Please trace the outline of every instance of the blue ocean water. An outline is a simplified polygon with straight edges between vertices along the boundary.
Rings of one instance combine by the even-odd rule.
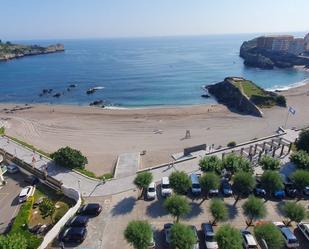
[[[87,105],[92,101],[101,99],[112,105],[126,107],[162,106],[171,105],[189,105],[215,102],[214,100],[201,98],[202,86],[218,82],[229,76],[242,76],[255,82],[265,88],[274,88],[286,86],[309,78],[309,72],[293,69],[286,69],[264,70],[248,68],[243,65],[243,60],[238,56],[239,48],[243,41],[255,38],[254,34],[233,35],[182,37],[110,39],[39,41],[27,41],[22,43],[46,45],[59,42],[63,43],[67,51],[63,53],[35,56],[0,63],[0,102],[68,104]],[[63,96],[56,98],[49,96],[38,96],[44,88],[54,88],[54,93],[61,92]],[[105,87],[91,95],[85,94],[88,88],[99,86]],[[73,83],[79,85],[74,89],[67,91],[67,86]]]

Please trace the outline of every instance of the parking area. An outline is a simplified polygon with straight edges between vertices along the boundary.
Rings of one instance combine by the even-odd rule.
[[[0,188],[0,234],[5,233],[8,229],[12,219],[14,219],[18,212],[20,205],[18,201],[18,197],[20,193],[21,189],[27,185],[23,180],[25,176],[23,174],[19,173],[11,174],[7,172],[4,176],[5,180],[8,183]]]

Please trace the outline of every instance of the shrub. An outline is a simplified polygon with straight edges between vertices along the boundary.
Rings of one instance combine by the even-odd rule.
[[[293,153],[290,158],[291,162],[292,162],[298,167],[296,168],[302,169],[309,170],[309,154],[306,152],[302,150],[299,151],[294,153]]]
[[[296,146],[298,150],[303,150],[307,152],[308,154],[309,152],[309,130],[305,130],[300,133],[299,138],[296,143]]]
[[[264,170],[276,170],[280,169],[280,160],[279,160],[267,155],[266,155],[264,156],[263,156],[259,162],[259,164],[263,169]]]
[[[174,248],[188,249],[192,249],[194,245],[197,241],[193,231],[189,226],[182,224],[177,223],[175,224],[174,224],[171,230],[171,243]]]
[[[190,212],[191,208],[186,198],[182,196],[177,195],[173,195],[169,197],[164,201],[164,206],[169,213],[174,217],[176,218],[176,222],[178,222],[180,217],[187,215]]]
[[[189,177],[185,172],[181,171],[176,171],[172,173],[169,178],[171,187],[172,187],[174,191],[178,194],[183,194],[183,195],[187,194],[188,191],[191,186],[191,182]]]
[[[199,163],[199,164],[201,171],[206,172],[215,172],[219,174],[221,173],[222,167],[222,160],[220,159],[216,156],[206,156],[200,160]]]
[[[287,106],[286,99],[284,96],[280,95],[279,94],[276,98],[276,102],[278,106],[285,107]]]
[[[251,163],[247,160],[245,159],[241,156],[234,154],[236,153],[232,153],[228,155],[223,159],[223,168],[230,172],[232,174],[236,173],[237,172],[242,171],[246,172],[253,173],[253,171]]]
[[[264,239],[268,246],[268,249],[279,249],[283,248],[284,242],[283,237],[280,231],[274,224],[270,223],[264,223],[266,224],[261,224],[256,226],[254,230],[254,233],[260,244],[263,239]]]
[[[63,147],[65,148],[61,148],[57,151],[52,154],[51,153],[51,158],[58,164],[64,167],[71,168],[71,169],[76,168],[81,168],[83,169],[88,162],[87,158],[85,156],[84,157],[80,151],[73,149],[69,147]]]
[[[232,148],[236,146],[237,145],[235,141],[230,141],[227,145],[227,147]]]
[[[283,206],[283,210],[284,216],[288,218],[289,220],[288,225],[292,222],[294,221],[298,223],[304,219],[306,218],[306,210],[303,205],[299,204],[298,204],[295,202],[288,202]]]
[[[230,226],[231,225],[222,225],[217,232],[215,237],[217,241],[218,245],[220,249],[242,249],[242,242],[243,240],[239,230]]]
[[[50,200],[48,198],[44,198],[42,202],[41,204],[40,202],[39,209],[43,217],[44,218],[50,216],[52,219],[52,217],[55,212],[56,208],[55,209],[55,204]]]
[[[5,134],[5,127],[0,127],[0,136]]]
[[[128,225],[124,232],[124,236],[127,241],[136,249],[148,249],[148,247],[151,241],[153,235],[151,234],[153,233],[152,229],[150,225],[147,221],[131,221]]]
[[[225,204],[222,200],[218,199],[213,199],[210,204],[209,210],[212,215],[213,219],[214,217],[213,224],[215,224],[219,221],[223,221],[227,220],[228,216],[228,210]]]
[[[0,235],[0,248],[3,249],[26,249],[28,248],[28,244],[27,240],[22,234],[18,233],[14,233],[6,236],[2,235]]]

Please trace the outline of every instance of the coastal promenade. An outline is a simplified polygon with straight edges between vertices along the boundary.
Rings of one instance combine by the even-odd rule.
[[[109,180],[104,183],[104,182],[86,177],[69,169],[64,168],[57,165],[51,160],[21,145],[6,137],[0,137],[0,148],[38,169],[42,171],[47,171],[48,175],[62,182],[66,187],[70,187],[79,190],[83,196],[106,196],[121,193],[135,188],[133,181],[135,177],[135,174],[130,176]],[[187,160],[171,163],[150,169],[148,170],[152,172],[155,181],[159,181],[164,176],[170,175],[173,171],[178,170],[184,171],[188,173],[199,171],[198,163],[203,154],[198,155],[198,154]],[[281,138],[291,142],[294,142],[300,132],[291,130],[285,130],[287,131],[280,136]],[[221,157],[223,153],[229,153],[234,149],[225,149],[217,152],[215,151],[211,154]],[[237,147],[237,151],[243,148],[248,148],[248,142],[242,146]],[[249,144],[253,146],[261,141],[253,141]],[[271,138],[266,138],[263,141],[271,141]]]

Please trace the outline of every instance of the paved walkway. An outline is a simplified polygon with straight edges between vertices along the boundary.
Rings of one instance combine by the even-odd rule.
[[[140,153],[124,153],[120,155],[119,155],[116,166],[115,171],[115,178],[122,178],[127,176],[134,175],[138,171],[140,163]]]
[[[47,167],[48,174],[58,180],[62,181],[65,186],[74,188],[80,191],[83,196],[105,196],[120,193],[135,188],[133,182],[135,175],[120,178],[108,181],[105,184],[97,180],[92,180],[68,169],[56,165],[50,160],[44,157],[40,158],[39,155],[28,149],[4,137],[0,137],[0,148],[8,152],[30,164],[32,164],[37,168],[43,170]],[[203,155],[198,155],[193,159],[175,164],[162,167],[151,170],[155,181],[159,181],[164,176],[170,175],[173,171],[178,170],[184,171],[188,173],[194,172],[199,170],[198,162]],[[281,137],[292,142],[298,137],[298,132],[290,130],[288,130],[286,135]],[[224,153],[228,153],[232,151],[232,149],[223,151],[214,154],[220,157],[224,151]],[[237,148],[238,151],[243,147],[248,147],[248,144]],[[33,159],[35,157],[35,161],[33,164]],[[256,144],[254,143],[250,145]]]

